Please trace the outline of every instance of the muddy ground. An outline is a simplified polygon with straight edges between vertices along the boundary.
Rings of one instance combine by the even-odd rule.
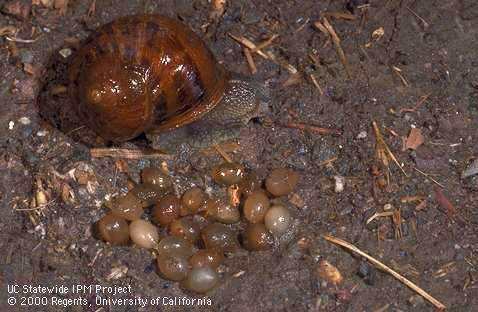
[[[321,237],[326,233],[347,241],[405,275],[453,311],[478,311],[478,175],[462,178],[461,173],[478,155],[478,3],[472,0],[428,1],[397,0],[381,1],[228,1],[224,15],[216,22],[209,23],[210,6],[207,1],[96,1],[95,11],[87,15],[92,1],[71,1],[65,11],[49,6],[53,1],[24,1],[0,1],[0,119],[1,279],[1,311],[183,311],[434,311],[434,307],[395,279]],[[8,294],[7,285],[67,286],[97,284],[105,286],[131,285],[132,296],[201,298],[158,276],[150,252],[136,247],[111,247],[95,238],[90,226],[106,212],[104,196],[127,189],[127,174],[118,170],[118,162],[110,158],[90,158],[88,147],[39,117],[39,98],[52,61],[63,48],[75,49],[75,44],[98,26],[122,15],[152,11],[181,19],[200,35],[218,58],[229,70],[250,75],[242,46],[226,35],[232,33],[259,42],[275,34],[280,36],[266,49],[297,69],[303,78],[293,77],[285,67],[254,54],[258,79],[269,87],[272,97],[269,116],[262,122],[253,122],[240,134],[238,149],[229,155],[264,178],[273,167],[288,166],[302,174],[290,208],[295,219],[290,231],[280,239],[272,251],[243,252],[227,258],[221,270],[221,285],[207,294],[212,306],[96,306],[94,293],[81,295],[89,305],[62,307],[49,304],[35,308],[20,306],[22,294]],[[173,157],[150,160],[126,160],[129,176],[138,181],[141,167],[166,163],[181,189],[193,183],[205,188],[212,183],[206,178],[213,164],[223,161],[217,153],[195,151],[183,146]],[[325,12],[347,12],[357,19],[327,17],[339,37],[348,63],[349,78],[330,38],[312,26],[315,21],[322,20]],[[387,145],[397,158],[407,176],[390,160],[390,181],[383,180],[387,170],[377,158],[372,121],[376,121]],[[336,286],[316,274],[319,261],[328,260],[343,274],[343,281]],[[300,130],[287,127],[292,121],[337,130],[339,134],[322,134],[312,129]],[[412,128],[420,129],[425,142],[417,147],[402,148]],[[401,237],[390,215],[365,223],[375,212],[399,210]],[[32,202],[41,185],[48,204],[38,207]],[[335,176],[345,176],[344,192],[334,192]],[[87,179],[74,179],[69,173],[92,170]],[[323,92],[312,83],[309,75],[313,73]],[[18,300],[13,306],[6,303],[9,296]],[[74,298],[80,296],[70,293],[59,297]],[[312,53],[319,60],[315,64],[308,55]],[[33,41],[8,41],[7,37]],[[133,147],[130,142],[120,147]]]

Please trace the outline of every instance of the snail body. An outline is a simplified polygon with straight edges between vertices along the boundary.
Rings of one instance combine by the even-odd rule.
[[[185,25],[177,20],[154,14],[145,14],[122,17],[98,28],[85,42],[71,62],[69,74],[69,87],[72,101],[78,114],[85,123],[100,136],[109,142],[123,142],[134,138],[144,133],[153,140],[160,135],[159,144],[166,146],[180,140],[187,140],[193,145],[199,145],[204,137],[217,142],[217,136],[227,134],[227,129],[236,129],[258,115],[262,111],[267,100],[264,89],[254,82],[227,72],[221,64],[217,62],[212,53],[195,33]],[[180,128],[180,131],[171,131]]]

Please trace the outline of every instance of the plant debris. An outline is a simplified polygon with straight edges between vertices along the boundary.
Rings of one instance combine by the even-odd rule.
[[[410,149],[415,150],[424,143],[424,138],[422,134],[420,129],[416,128],[411,128],[410,133],[406,141],[405,147],[407,148],[405,149]]]
[[[365,258],[380,269],[388,273],[413,290],[433,304],[436,308],[445,310],[446,306],[419,287],[409,280],[387,266],[359,249],[353,245],[343,240],[327,235],[325,235],[324,238],[329,241],[333,243],[341,246]]]

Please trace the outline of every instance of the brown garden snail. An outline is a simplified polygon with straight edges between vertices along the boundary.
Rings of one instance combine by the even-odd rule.
[[[234,137],[242,125],[266,110],[268,97],[264,88],[250,79],[234,74],[229,74],[213,55],[200,38],[189,28],[179,21],[159,15],[147,14],[122,17],[100,27],[88,38],[72,60],[69,73],[69,89],[76,112],[85,124],[108,142],[120,142],[132,139],[144,133],[150,139],[159,143],[160,148],[171,149],[184,141],[194,146],[203,146],[222,140]]]

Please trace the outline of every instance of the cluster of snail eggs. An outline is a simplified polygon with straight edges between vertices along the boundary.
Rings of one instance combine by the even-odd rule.
[[[106,206],[111,210],[96,223],[97,232],[102,240],[113,245],[126,245],[131,241],[138,246],[152,250],[156,256],[157,269],[160,275],[168,280],[181,282],[184,288],[197,293],[204,293],[215,287],[219,280],[218,269],[227,253],[233,253],[242,248],[234,224],[243,220],[247,223],[242,234],[242,247],[250,251],[266,250],[271,248],[275,237],[279,237],[287,231],[291,222],[290,212],[284,204],[271,204],[271,198],[283,196],[292,192],[299,179],[299,174],[293,170],[282,168],[272,170],[264,184],[254,172],[247,173],[241,164],[233,162],[225,162],[214,167],[211,174],[212,180],[220,186],[226,188],[229,198],[209,195],[201,188],[191,187],[178,198],[174,193],[173,178],[159,168],[148,167],[143,169],[141,173],[142,182],[125,194],[113,198]],[[149,211],[149,221],[142,218],[145,208]]]

